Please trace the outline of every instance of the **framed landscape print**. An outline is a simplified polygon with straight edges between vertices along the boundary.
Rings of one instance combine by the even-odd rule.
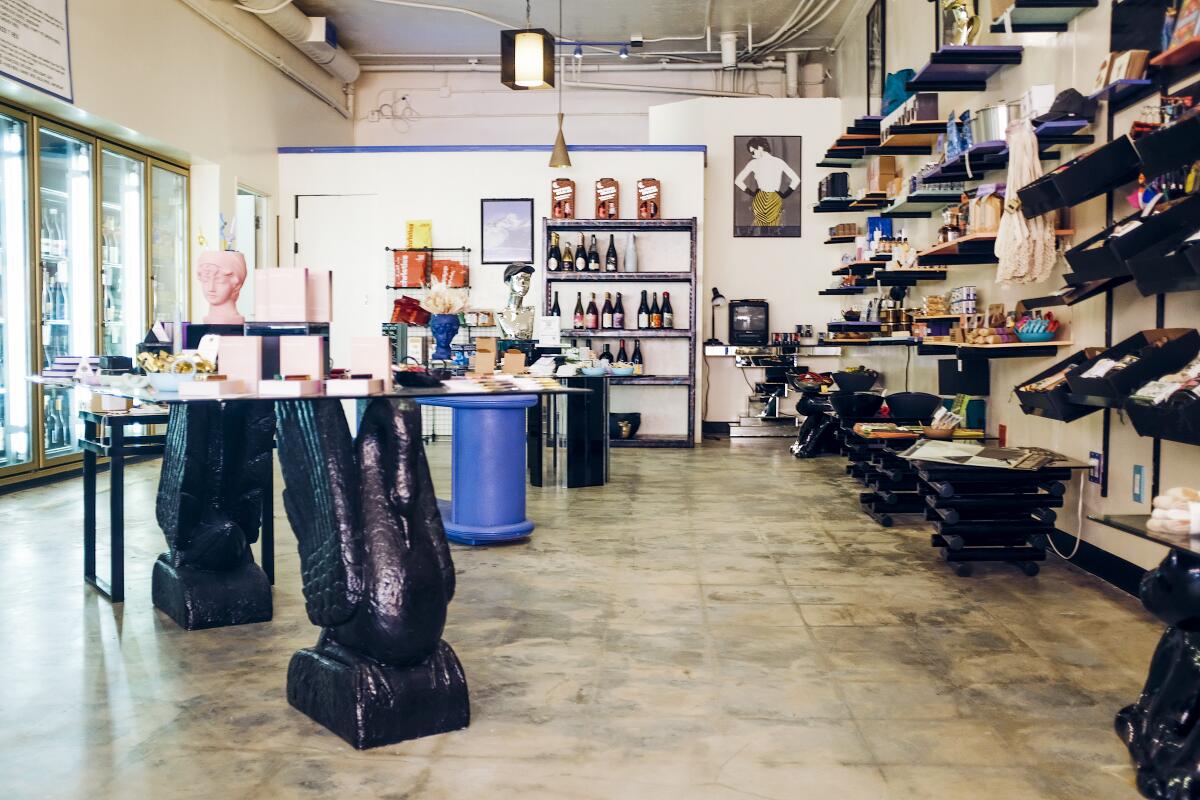
[[[802,136],[734,136],[734,237],[801,237],[801,156]]]
[[[534,201],[530,198],[514,199],[481,199],[481,245],[482,251],[481,264],[534,263],[533,221]]]

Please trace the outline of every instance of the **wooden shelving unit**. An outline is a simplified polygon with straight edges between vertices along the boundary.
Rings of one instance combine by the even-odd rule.
[[[689,287],[689,300],[685,316],[679,313],[684,309],[677,309],[676,317],[685,327],[667,329],[563,330],[563,339],[653,339],[686,341],[688,349],[688,371],[686,375],[652,375],[612,377],[609,384],[621,386],[676,386],[686,389],[687,434],[640,434],[632,439],[611,439],[610,447],[689,448],[694,446],[696,391],[696,363],[699,321],[697,317],[697,222],[695,218],[658,220],[563,220],[543,218],[543,242],[547,253],[551,234],[630,232],[638,234],[649,234],[665,232],[686,233],[690,237],[689,263],[686,269],[676,271],[606,272],[541,271],[543,282],[543,299],[547,312],[552,296],[552,284],[561,283],[577,285],[588,283],[608,284],[626,282],[683,284]],[[636,309],[631,317],[636,320]],[[627,308],[626,318],[631,318]]]

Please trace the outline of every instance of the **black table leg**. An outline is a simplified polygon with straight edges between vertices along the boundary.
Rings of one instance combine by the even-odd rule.
[[[123,602],[124,596],[123,563],[123,510],[124,426],[120,424],[110,425],[110,584],[111,588],[110,596],[113,603]]]
[[[96,454],[86,448],[83,453],[84,531],[84,575],[85,581],[94,585],[96,576]],[[85,421],[85,441],[96,441],[97,423],[90,421]]]
[[[264,484],[262,498],[262,513],[260,546],[261,550],[261,566],[272,586],[275,581],[274,556],[273,488],[273,474],[274,468],[273,463],[264,476]]]
[[[535,487],[540,487],[544,486],[543,475],[543,433],[544,419],[543,408],[544,398],[539,398],[539,401],[527,409],[527,467],[530,484]]]

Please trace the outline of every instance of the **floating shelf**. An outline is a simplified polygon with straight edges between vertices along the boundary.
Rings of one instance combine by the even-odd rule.
[[[873,278],[882,286],[911,286],[923,281],[944,281],[947,277],[947,272],[943,270],[903,269],[901,270],[880,270],[875,272]]]
[[[938,137],[946,132],[947,122],[943,120],[933,120],[929,121],[916,121],[908,123],[892,125],[887,131],[880,144],[881,147],[896,146],[930,146],[936,143]]]
[[[826,245],[831,245],[853,243],[856,241],[858,234],[851,236],[848,235],[844,236],[832,236],[823,243]]]
[[[657,282],[690,282],[692,277],[691,272],[671,271],[641,272],[632,273],[618,272],[586,272],[558,271],[548,273],[545,278],[549,282],[636,281]]]
[[[986,89],[988,79],[1003,67],[1021,63],[1023,48],[1019,46],[984,46],[976,45],[954,46],[948,45],[931,54],[929,63],[920,69],[914,78],[906,83],[906,90],[911,92],[966,91],[982,91]]]
[[[1200,554],[1200,540],[1185,534],[1175,536],[1148,530],[1147,525],[1150,515],[1089,515],[1088,520],[1172,548],[1189,552]]]
[[[1068,340],[1059,341],[1028,343],[1019,342],[989,345],[972,345],[952,343],[921,344],[918,350],[918,355],[953,355],[962,360],[986,360],[1008,358],[1022,358],[1055,356],[1060,348],[1073,346],[1073,342]]]
[[[1098,6],[1098,0],[1015,0],[1009,15],[1012,33],[1049,32],[1066,32],[1070,21],[1084,11]],[[990,29],[992,33],[1005,33],[1010,27],[1005,24],[1004,15],[992,22]]]
[[[827,158],[817,163],[817,167],[833,169],[847,169],[862,166],[861,160],[832,160]]]
[[[967,153],[959,155],[922,177],[922,183],[941,183],[970,180],[982,180],[987,172],[1004,169],[1008,166],[1009,152],[1004,141],[990,141],[975,144]],[[1042,160],[1054,160],[1060,158],[1060,152],[1053,150],[1040,150],[1039,155]]]
[[[1072,146],[1089,145],[1094,143],[1095,137],[1090,134],[1079,134],[1078,131],[1088,126],[1088,121],[1080,119],[1073,120],[1056,120],[1043,123],[1036,128],[1035,133],[1040,145],[1045,147],[1056,146]]]
[[[918,265],[943,265],[988,264],[996,263],[998,260],[994,253],[995,234],[971,234],[950,242],[940,244],[918,253]]]
[[[832,270],[830,274],[837,275],[843,275],[868,276],[880,268],[879,262],[871,261],[861,261],[857,262],[853,262]]]
[[[883,217],[900,218],[928,218],[932,216],[935,210],[957,203],[961,199],[962,191],[945,191],[920,190],[903,198],[899,198],[881,212]]]
[[[1200,37],[1195,37],[1187,41],[1164,51],[1150,60],[1150,64],[1156,66],[1179,66],[1191,64],[1200,60]]]
[[[894,346],[911,346],[919,344],[919,340],[912,337],[875,337],[870,339],[860,339],[856,340],[846,339],[821,340],[822,344],[831,346],[852,347],[862,346],[867,347]]]
[[[852,321],[843,320],[827,322],[827,328],[834,330],[876,330],[881,329],[884,323],[877,321]]]
[[[1158,88],[1154,81],[1147,79],[1121,79],[1110,84],[1091,95],[1089,99],[1098,100],[1107,100],[1114,112],[1121,110],[1156,92]]]
[[[818,292],[819,295],[826,296],[849,295],[859,295],[864,293],[865,288],[856,286],[845,286],[822,290]]]
[[[1028,299],[1021,301],[1025,308],[1042,308],[1049,307],[1070,306],[1106,292],[1132,280],[1132,276],[1125,276],[1088,281],[1069,285],[1050,295]],[[1069,273],[1065,278],[1069,281]]]
[[[864,151],[866,156],[881,155],[932,155],[932,143],[928,144],[892,144],[882,143],[876,146],[867,146]]]

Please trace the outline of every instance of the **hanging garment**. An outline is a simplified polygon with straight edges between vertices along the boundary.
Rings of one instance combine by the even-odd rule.
[[[998,259],[997,278],[998,283],[1038,283],[1048,279],[1055,265],[1057,256],[1053,213],[1027,220],[1021,212],[1015,189],[1025,186],[1042,176],[1036,136],[1032,125],[1027,119],[1010,124],[1006,133],[1009,161],[1006,185],[1008,197],[999,225],[994,251]]]

